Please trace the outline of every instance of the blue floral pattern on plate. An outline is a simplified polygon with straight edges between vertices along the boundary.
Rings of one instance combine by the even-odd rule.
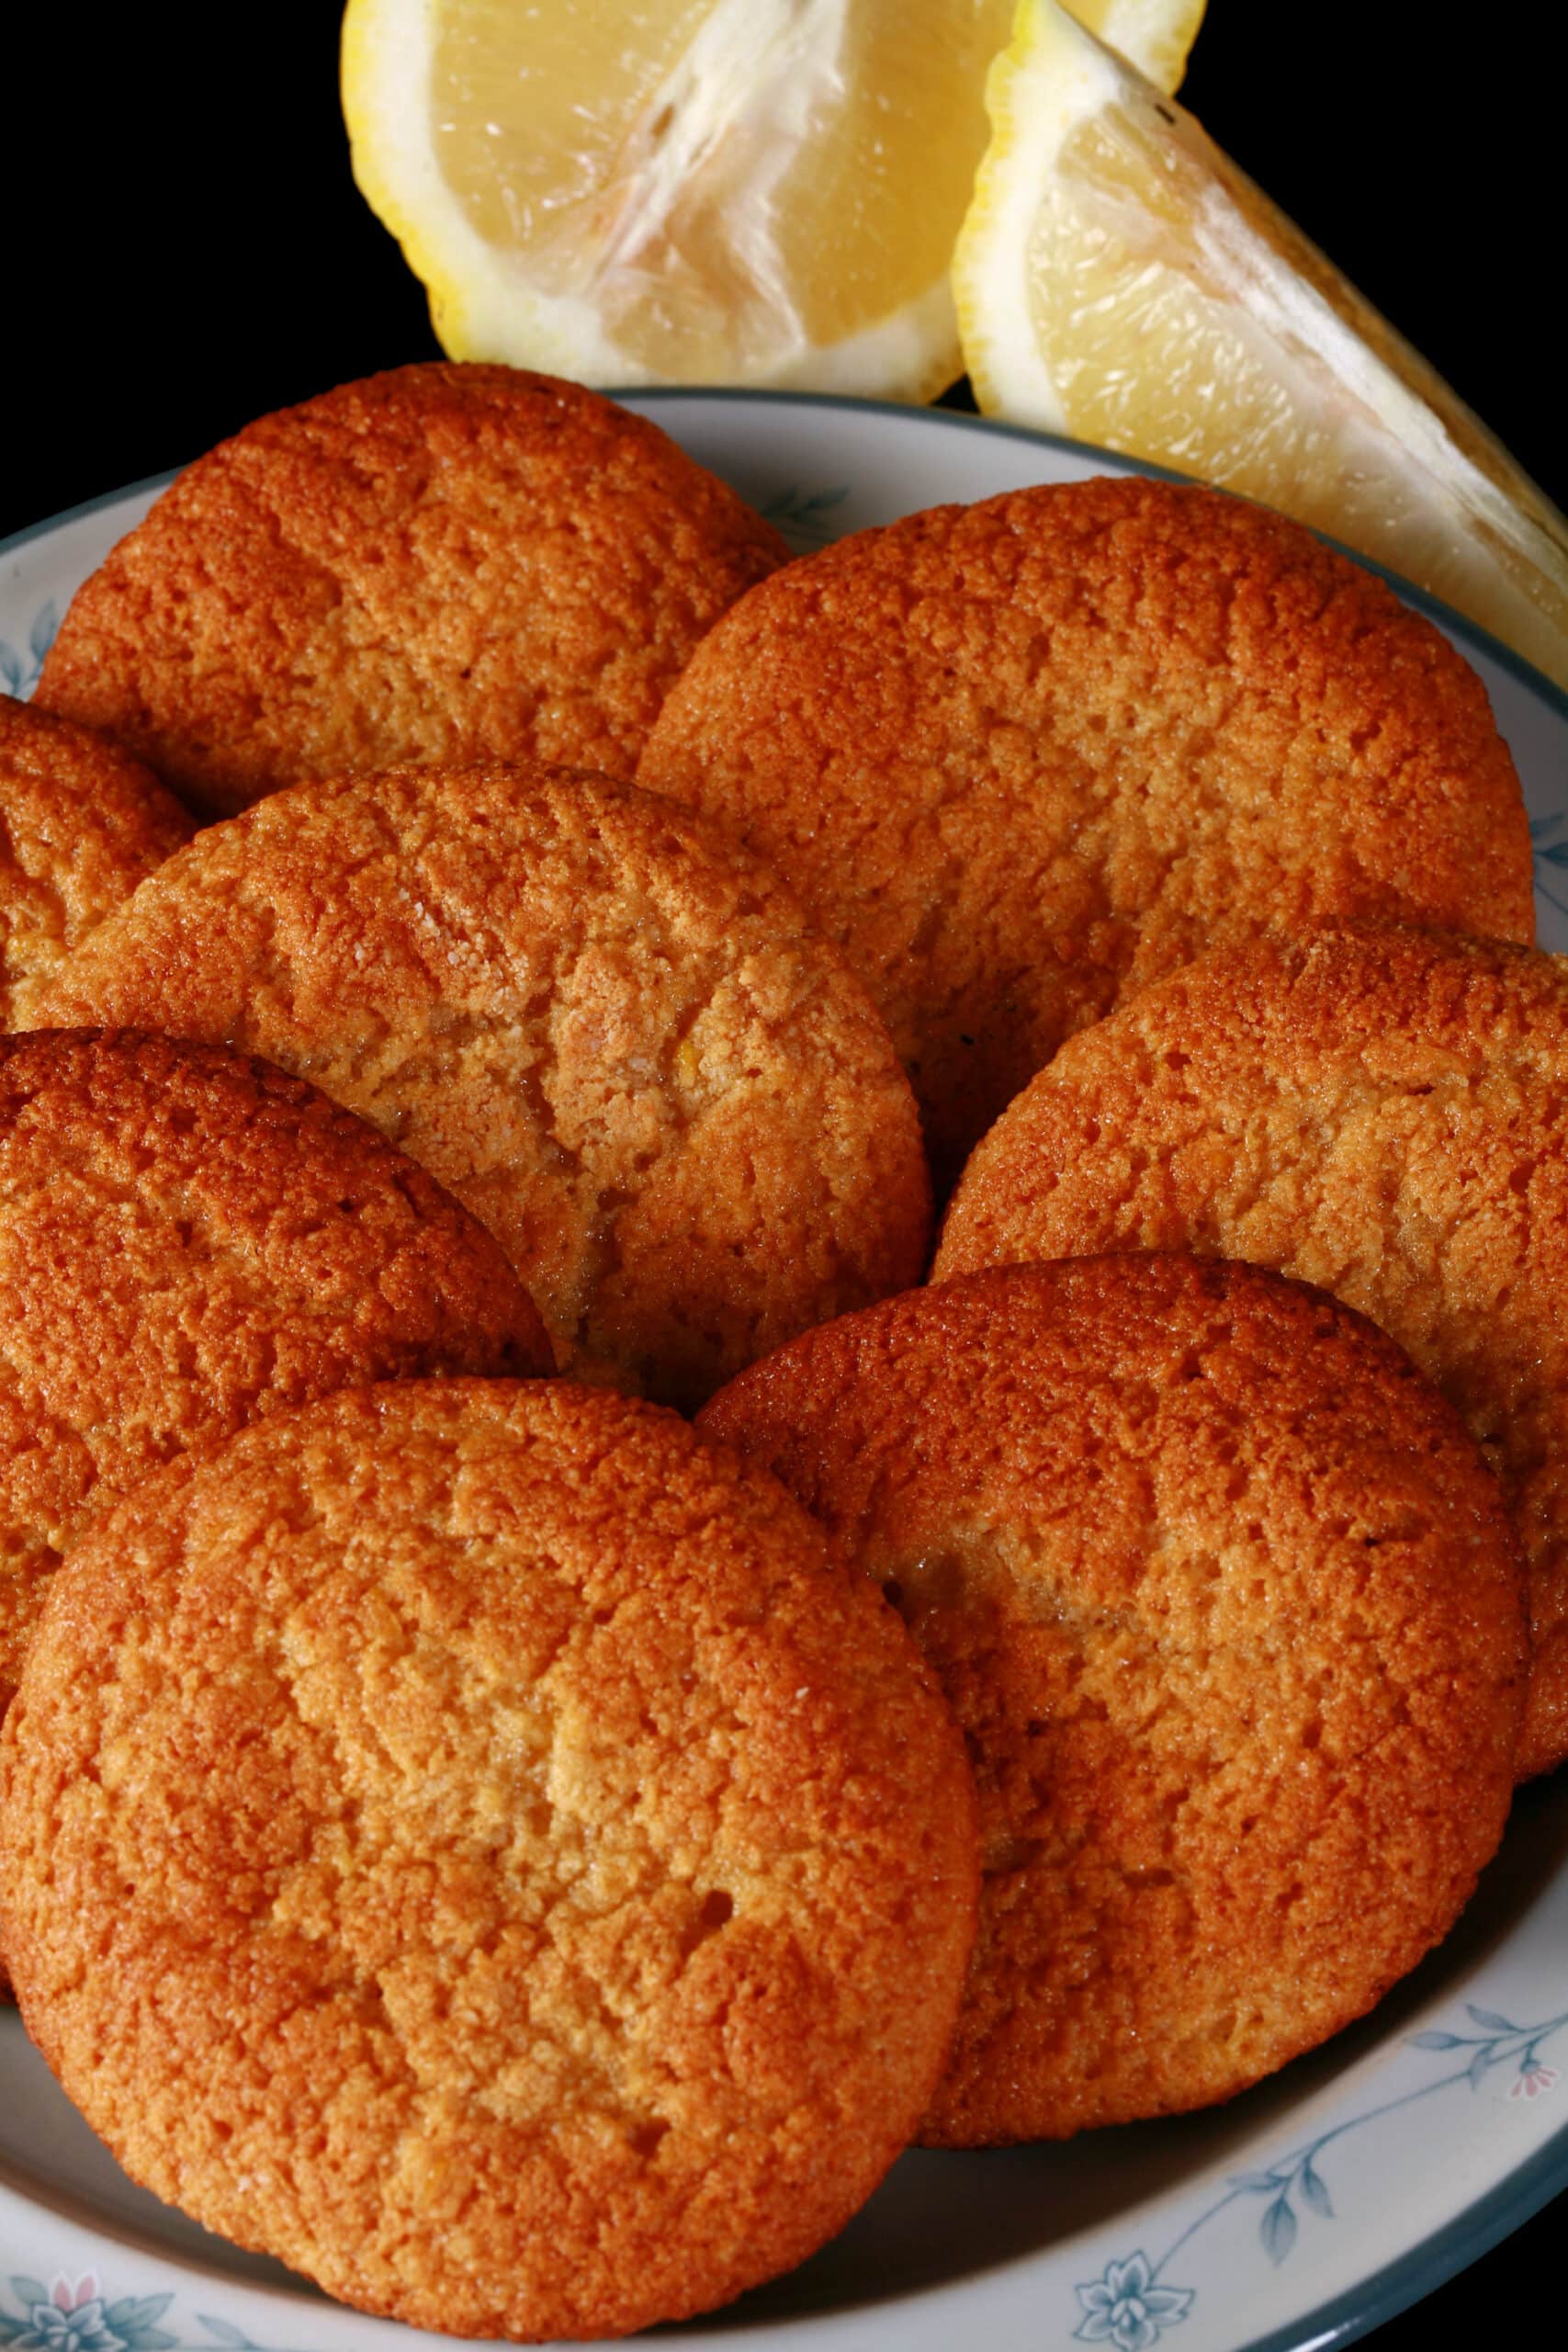
[[[1111,2262],[1100,2278],[1076,2289],[1085,2314],[1074,2335],[1084,2342],[1110,2341],[1122,2352],[1147,2352],[1163,2330],[1184,2319],[1194,2300],[1195,2290],[1155,2286],[1146,2256],[1140,2250],[1123,2262]]]
[[[779,492],[760,509],[765,520],[772,522],[795,554],[808,553],[824,546],[841,534],[842,521],[834,519],[835,513],[851,495],[848,484],[802,491],[792,485]]]
[[[1530,831],[1534,859],[1535,888],[1539,895],[1545,897],[1557,910],[1568,917],[1568,811],[1560,811],[1531,820]]]
[[[1473,2093],[1495,2066],[1513,2064],[1509,2098],[1535,2098],[1556,2085],[1560,2073],[1540,2058],[1541,2044],[1568,2023],[1568,2011],[1535,2026],[1520,2027],[1496,2012],[1467,2002],[1465,2013],[1479,2033],[1426,2030],[1409,2038],[1409,2047],[1427,2052],[1467,2051],[1470,2054],[1456,2068],[1418,2088],[1342,2120],[1270,2165],[1233,2175],[1224,2192],[1183,2230],[1156,2264],[1141,2249],[1125,2260],[1110,2262],[1100,2278],[1075,2286],[1084,2314],[1072,2335],[1084,2342],[1111,2341],[1120,2352],[1147,2352],[1160,2332],[1186,2319],[1197,2301],[1198,2290],[1156,2284],[1167,2265],[1220,2213],[1246,2196],[1266,2198],[1258,2227],[1262,2249],[1276,2267],[1285,2261],[1297,2242],[1299,2223],[1295,2202],[1322,2220],[1334,2220],[1336,2208],[1316,2160],[1330,2143],[1375,2120],[1447,2088],[1466,2083]]]
[[[29,627],[25,655],[18,653],[6,639],[0,639],[0,687],[15,697],[25,698],[31,694],[59,628],[59,612],[55,599],[50,598],[35,612]]]
[[[196,2314],[204,2340],[170,2333],[159,2325],[175,2299],[172,2291],[106,2301],[95,2271],[73,2278],[58,2275],[49,2284],[25,2276],[13,2276],[0,2294],[0,2344],[14,2352],[265,2352],[242,2330],[224,2321]]]

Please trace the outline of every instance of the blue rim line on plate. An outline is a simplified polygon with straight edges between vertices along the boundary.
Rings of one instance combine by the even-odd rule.
[[[173,469],[151,475],[79,503],[18,530],[0,539],[0,557],[6,556],[71,524],[88,517],[123,501],[147,492],[162,491],[175,481],[182,469]]]
[[[1348,2344],[1426,2298],[1472,2264],[1568,2188],[1568,2124],[1510,2174],[1424,2241],[1379,2271],[1309,2312],[1299,2322],[1252,2339],[1235,2352],[1320,2352]]]
[[[1381,2269],[1287,2324],[1235,2346],[1235,2352],[1322,2352],[1348,2344],[1431,2294],[1519,2227],[1568,2188],[1567,2123],[1511,2172],[1416,2245]],[[696,386],[627,387],[607,396],[630,398],[651,408],[692,399],[734,405],[838,410],[894,417],[1091,458],[1109,470],[1188,484],[1194,478],[1159,465],[1044,431],[953,411],[839,395]],[[1510,673],[1568,723],[1568,694],[1492,634],[1386,566],[1324,533],[1317,534],[1325,542],[1382,579],[1428,617]],[[176,478],[176,468],[93,497],[0,539],[0,559],[136,495],[163,490]],[[814,2324],[816,2313],[767,2322],[792,2331]],[[889,2297],[886,2309],[924,2300],[931,2289]],[[161,2253],[158,2258],[179,2269],[191,2267],[181,2256]],[[95,2218],[91,2226],[108,2236],[118,2234]]]

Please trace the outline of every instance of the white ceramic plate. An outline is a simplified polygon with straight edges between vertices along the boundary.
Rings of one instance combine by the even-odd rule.
[[[908,2154],[852,2226],[804,2267],[709,2320],[660,2334],[725,2352],[944,2352],[974,2342],[992,2352],[1064,2352],[1074,2340],[1140,2351],[1264,2352],[1342,2341],[1428,2291],[1568,2183],[1568,1776],[1524,1792],[1502,1852],[1453,1937],[1364,2023],[1223,2110],[1102,2132],[1068,2144],[979,2154]],[[276,2265],[231,2249],[131,2186],[62,2098],[9,2012],[0,2021],[0,2346],[42,2352],[389,2352],[411,2332],[334,2306]],[[630,399],[775,520],[799,549],[934,503],[1133,466],[1077,447],[947,413],[773,395],[654,393]],[[1568,701],[1500,648],[1412,592],[1482,672],[1523,779],[1534,831],[1541,944],[1568,950]],[[0,684],[27,693],[73,587],[152,502],[153,483],[77,510],[0,546]]]

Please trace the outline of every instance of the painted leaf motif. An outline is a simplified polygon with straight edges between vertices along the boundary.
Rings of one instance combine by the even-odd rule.
[[[1260,2225],[1260,2237],[1265,2250],[1276,2266],[1283,2262],[1294,2245],[1298,2225],[1293,2211],[1285,2197],[1281,2196],[1266,2209]]]
[[[1478,2087],[1486,2070],[1495,2062],[1497,2055],[1495,2045],[1491,2043],[1484,2043],[1476,2049],[1467,2070],[1469,2081],[1472,2088]]]
[[[236,2348],[236,2352],[249,2352],[250,2340],[244,2332],[232,2324],[216,2317],[199,2313],[196,2316],[200,2325],[218,2342]]]
[[[1257,2193],[1274,2194],[1285,2186],[1285,2181],[1280,2175],[1268,2171],[1251,2171],[1230,2177],[1227,2185],[1232,2188]]]
[[[9,2283],[17,2301],[29,2308],[50,2302],[49,2290],[41,2281],[23,2276],[12,2275]]]
[[[1461,2038],[1450,2032],[1438,2030],[1427,2030],[1411,2038],[1411,2046],[1426,2050],[1450,2050],[1463,2046]]]
[[[1300,2177],[1300,2185],[1304,2202],[1313,2211],[1326,2219],[1334,2219],[1334,2209],[1326,2184],[1309,2161],[1303,2164]]]
[[[1468,2014],[1474,2022],[1489,2032],[1512,2034],[1521,2030],[1498,2014],[1468,2003],[1466,2007]]]
[[[39,609],[33,618],[29,632],[28,643],[35,663],[41,664],[51,647],[59,627],[59,616],[54,599],[49,599]]]
[[[22,677],[22,667],[18,658],[7,642],[0,639],[0,679],[4,680],[7,690],[13,694],[18,693]]]

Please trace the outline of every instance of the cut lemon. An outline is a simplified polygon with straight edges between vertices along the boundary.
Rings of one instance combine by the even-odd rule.
[[[1010,45],[992,65],[986,96],[993,130],[955,255],[954,280],[964,351],[981,409],[1162,463],[1275,506],[1402,572],[1489,629],[1568,686],[1568,523],[1435,372],[1213,142],[1196,121],[1048,0],[1021,0]]]
[[[1072,16],[1168,96],[1180,85],[1190,49],[1203,17],[1205,0],[1066,0]]]
[[[612,386],[660,381],[769,384],[924,399],[961,373],[949,265],[987,138],[984,74],[1008,34],[1011,0],[350,0],[343,32],[343,96],[357,182],[429,290],[437,336],[452,356],[509,360]],[[1162,78],[1179,77],[1203,0],[1081,0],[1085,15]]]

